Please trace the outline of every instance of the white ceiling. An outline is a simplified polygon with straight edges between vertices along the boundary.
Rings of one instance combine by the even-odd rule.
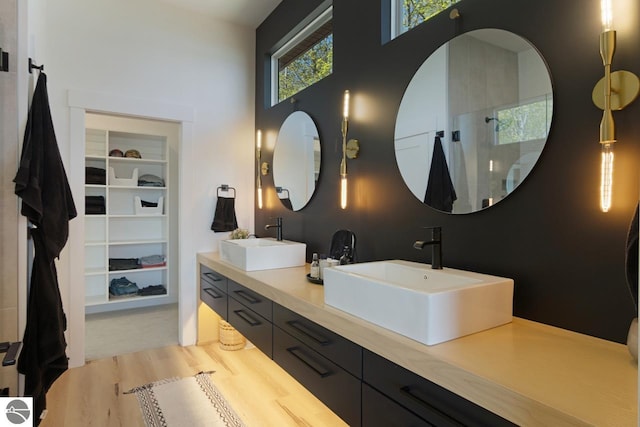
[[[282,0],[158,0],[162,2],[173,4],[174,6],[205,14],[230,22],[255,28],[270,14]]]

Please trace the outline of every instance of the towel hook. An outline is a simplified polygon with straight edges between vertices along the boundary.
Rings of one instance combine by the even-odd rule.
[[[37,69],[42,72],[43,70],[44,72],[44,64],[37,66],[39,65],[34,64],[32,58],[28,58],[29,68],[29,73],[32,74],[33,69]]]
[[[0,46],[0,71],[4,72],[8,72],[9,70],[9,53],[5,51],[4,52]]]

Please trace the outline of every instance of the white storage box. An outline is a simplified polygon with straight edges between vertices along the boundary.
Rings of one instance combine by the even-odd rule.
[[[113,167],[109,167],[109,185],[116,186],[127,186],[138,187],[138,168],[134,168],[132,178],[118,178],[115,176],[115,172]]]
[[[141,198],[139,196],[135,196],[135,215],[163,215],[163,207],[164,197],[160,196],[157,202],[157,207],[143,207]]]

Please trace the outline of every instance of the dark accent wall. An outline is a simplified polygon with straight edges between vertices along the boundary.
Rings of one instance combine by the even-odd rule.
[[[257,233],[261,236],[272,234],[263,230],[271,217],[283,216],[285,238],[308,243],[308,258],[312,252],[327,252],[331,236],[336,229],[349,228],[357,234],[359,262],[395,258],[429,263],[431,252],[412,249],[413,241],[427,237],[421,226],[440,225],[443,230],[444,266],[510,277],[515,280],[514,315],[622,343],[636,311],[625,279],[625,251],[627,230],[639,197],[640,135],[640,101],[615,114],[617,130],[613,207],[606,215],[599,210],[599,180],[600,152],[598,127],[602,113],[591,101],[592,88],[604,73],[597,45],[600,28],[600,0],[462,0],[457,6],[463,18],[451,22],[446,11],[394,40],[381,44],[385,0],[337,0],[333,4],[334,74],[296,95],[294,104],[288,100],[269,108],[269,55],[273,47],[322,1],[318,0],[284,0],[256,31],[256,127],[266,135],[262,157],[271,163],[277,131],[287,115],[297,109],[307,112],[315,121],[322,143],[322,165],[318,187],[309,204],[297,213],[285,209],[275,196],[272,173],[264,178],[265,208],[255,210]],[[396,165],[393,142],[395,119],[404,90],[421,63],[442,44],[459,33],[482,28],[497,28],[511,31],[533,42],[549,66],[554,90],[554,114],[548,142],[534,170],[515,192],[493,207],[473,214],[453,215],[438,212],[420,203],[406,187]],[[349,161],[349,206],[344,212],[339,206],[340,127],[342,95],[347,88],[352,92],[352,111],[349,136],[361,140],[360,158]],[[640,74],[640,6],[631,6],[634,26],[618,30],[618,45],[612,69],[626,69]]]

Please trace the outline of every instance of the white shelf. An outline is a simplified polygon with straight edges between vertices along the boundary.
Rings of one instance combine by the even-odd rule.
[[[170,178],[169,145],[167,137],[130,132],[123,132],[119,124],[117,130],[91,128],[88,124],[86,131],[85,166],[104,168],[106,184],[84,184],[85,195],[104,196],[106,214],[85,215],[85,260],[84,265],[85,287],[85,304],[92,307],[92,312],[136,307],[136,301],[144,301],[139,307],[162,303],[173,292],[171,283],[172,247],[169,236],[175,235],[170,217]],[[115,297],[109,294],[110,280],[119,277],[126,277],[137,285],[139,289],[154,285],[162,285],[167,289],[167,294],[143,296],[139,295]],[[109,258],[140,258],[151,255],[163,255],[166,260],[166,266],[121,270],[109,270]],[[154,214],[151,208],[142,214],[136,214],[136,198],[152,202],[163,200],[164,210]],[[137,185],[139,177],[147,174],[154,175],[164,180],[165,186],[161,187]],[[124,153],[128,150],[137,150],[143,158],[112,157],[107,154],[114,149],[119,149]]]
[[[165,239],[155,239],[151,240],[142,240],[120,241],[110,241],[110,246],[134,245],[153,244],[166,244],[168,241]]]
[[[137,190],[135,191],[142,190],[158,190],[162,191],[167,189],[167,187],[142,186],[116,186],[110,185],[109,188],[111,190]],[[106,186],[101,186],[104,187]]]
[[[163,266],[163,267],[141,268],[125,270],[110,270],[109,273],[111,275],[127,274],[134,273],[144,273],[152,271],[160,271],[167,270],[167,266]]]

